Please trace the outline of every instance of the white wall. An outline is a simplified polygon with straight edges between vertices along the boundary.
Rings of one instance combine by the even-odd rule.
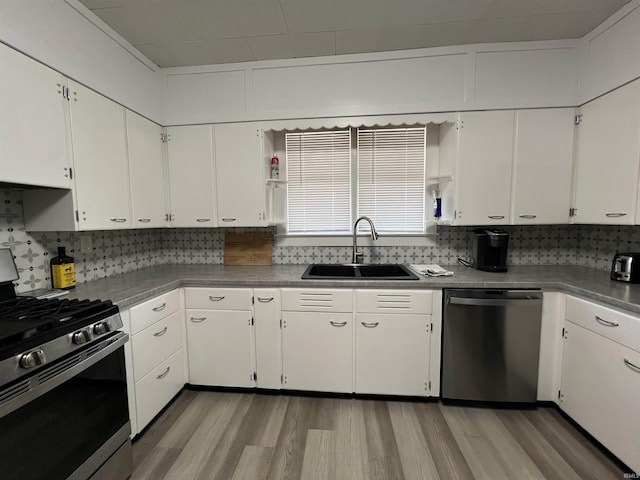
[[[14,0],[0,0],[0,41],[30,56],[141,114],[159,122],[163,121],[164,103],[164,75],[146,59],[141,60],[125,49],[127,43],[75,0]],[[120,40],[122,45],[114,41],[111,36]],[[82,13],[86,14],[93,20],[89,21]],[[99,29],[92,21],[104,30]]]

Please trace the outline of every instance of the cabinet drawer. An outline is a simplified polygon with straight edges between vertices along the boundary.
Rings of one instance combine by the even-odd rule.
[[[185,385],[183,359],[183,351],[180,349],[135,384],[137,411],[138,430],[141,431],[167,404],[182,388]]]
[[[640,352],[640,318],[584,300],[567,295],[566,310],[565,318],[572,322],[619,343]]]
[[[166,318],[159,321],[133,336],[131,341],[132,343],[134,378],[136,382],[146,375],[154,368],[177,350],[182,347],[182,330],[180,320],[180,312],[175,312]]]
[[[341,312],[352,312],[353,308],[353,290],[324,289],[281,289],[282,310],[291,311]]]
[[[179,310],[179,290],[174,290],[165,294],[156,297],[152,299],[130,308],[132,334],[135,335],[159,320]]]
[[[419,314],[427,314],[432,312],[432,291],[378,290],[356,290],[356,311],[359,313],[396,313]]]
[[[186,308],[195,309],[220,310],[251,310],[252,302],[252,289],[246,289],[208,288],[185,288],[185,296]]]

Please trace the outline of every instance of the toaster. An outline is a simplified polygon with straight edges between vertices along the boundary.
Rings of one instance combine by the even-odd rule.
[[[611,271],[611,279],[630,283],[640,283],[640,253],[617,253],[613,259]]]

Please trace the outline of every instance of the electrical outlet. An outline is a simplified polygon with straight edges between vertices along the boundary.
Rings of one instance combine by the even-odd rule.
[[[92,235],[88,234],[89,235],[81,235],[80,238],[80,249],[81,253],[90,253],[92,252],[93,246]]]

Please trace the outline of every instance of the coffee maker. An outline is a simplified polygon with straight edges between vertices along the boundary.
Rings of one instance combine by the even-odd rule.
[[[509,239],[509,234],[505,230],[482,228],[472,230],[473,237],[472,242],[473,266],[478,270],[494,272],[507,272],[507,251]]]

